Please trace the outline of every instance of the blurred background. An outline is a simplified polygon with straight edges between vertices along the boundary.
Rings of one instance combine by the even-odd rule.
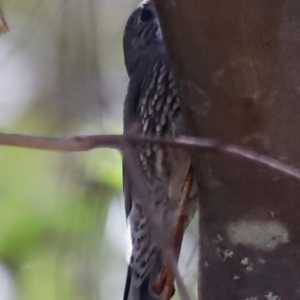
[[[0,152],[0,300],[28,299],[33,300],[71,299],[76,300],[94,299],[109,300],[122,298],[126,274],[126,224],[123,206],[121,156],[117,151],[106,149],[77,154],[65,154],[1,147]],[[127,18],[139,1],[130,0],[1,0],[1,5],[10,29],[10,33],[0,36],[0,132],[32,134],[44,136],[67,137],[79,134],[113,134],[122,132],[122,108],[128,80],[123,62],[122,45],[122,35]],[[180,264],[182,273],[194,298],[196,294],[197,244],[197,231],[191,227],[185,239],[183,256]]]

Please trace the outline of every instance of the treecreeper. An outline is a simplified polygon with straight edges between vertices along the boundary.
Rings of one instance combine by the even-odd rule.
[[[129,79],[129,83],[124,106],[124,133],[130,131],[133,126],[137,125],[138,134],[151,136],[172,138],[184,134],[185,130],[181,107],[181,99],[179,89],[171,67],[170,60],[163,37],[157,13],[153,2],[148,0],[142,2],[132,13],[127,22],[124,34],[123,41],[125,63]],[[187,152],[177,148],[167,147],[150,143],[141,143],[134,146],[131,155],[135,156],[144,175],[145,190],[151,191],[151,210],[159,221],[166,236],[172,236],[172,245],[175,257],[178,259],[184,230],[197,210],[197,191],[193,180],[191,163]],[[174,293],[174,277],[169,266],[164,261],[161,248],[147,219],[147,214],[143,210],[142,199],[138,199],[135,190],[135,181],[139,178],[129,178],[125,168],[124,175],[125,208],[131,237],[131,253],[124,295],[124,300],[139,300],[170,299]]]

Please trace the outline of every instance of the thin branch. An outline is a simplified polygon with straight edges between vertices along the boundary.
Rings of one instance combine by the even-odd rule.
[[[214,139],[186,137],[179,137],[174,139],[156,138],[156,137],[132,135],[101,135],[77,136],[70,138],[49,138],[15,134],[8,134],[0,133],[0,145],[5,146],[12,146],[35,149],[65,152],[86,151],[102,147],[111,148],[122,150],[126,143],[137,143],[141,142],[146,143],[154,143],[171,147],[202,151],[228,154],[255,162],[294,178],[300,180],[300,171],[277,160],[239,146],[221,143]]]
[[[15,134],[8,134],[0,133],[0,145],[5,146],[11,146],[34,149],[55,151],[62,152],[73,152],[86,151],[101,147],[116,148],[120,148],[122,136],[114,135],[113,136],[107,135],[77,136],[69,138],[51,138],[34,136]]]

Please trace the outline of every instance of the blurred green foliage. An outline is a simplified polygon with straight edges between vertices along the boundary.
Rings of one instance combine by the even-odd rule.
[[[62,154],[26,149],[9,148],[1,147],[0,152],[0,260],[13,270],[20,294],[26,299],[87,299],[85,294],[80,294],[79,268],[83,257],[97,253],[99,255],[111,197],[120,192],[121,184],[121,155],[113,150],[96,150],[90,153],[72,154]],[[77,175],[75,181],[66,170],[61,170],[61,163],[65,155],[73,156],[71,161],[88,166],[83,178]],[[24,120],[10,128],[9,132],[34,132],[38,125],[37,121],[31,122]],[[96,185],[85,183],[89,181]]]
[[[125,277],[124,247],[120,246],[124,241],[125,216],[123,210],[121,156],[116,150],[100,149],[85,153],[65,154],[34,150],[0,147],[0,300],[24,299],[33,300],[72,299],[77,300],[120,298],[123,292]],[[135,2],[121,7],[119,1],[41,0],[0,0],[10,29],[9,34],[0,37],[0,128],[1,132],[64,137],[80,134],[103,133],[120,133],[122,124],[121,116],[127,78],[123,63],[121,41],[125,21]],[[12,282],[10,286],[6,284],[9,277]],[[117,18],[110,16],[113,11]],[[10,293],[4,293],[8,288]]]

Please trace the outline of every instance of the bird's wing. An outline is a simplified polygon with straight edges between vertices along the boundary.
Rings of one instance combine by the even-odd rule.
[[[139,76],[133,76],[129,82],[127,93],[124,104],[123,118],[124,122],[123,127],[124,125],[124,134],[131,130],[138,118],[138,106],[142,88],[142,79],[141,81],[142,76],[138,77]],[[123,186],[125,202],[125,207],[126,219],[130,212],[132,204],[132,184],[126,170],[124,159],[123,160]]]
[[[150,59],[147,57],[143,59],[141,58],[134,72],[131,76],[124,105],[123,117],[124,121],[124,131],[125,135],[128,131],[132,130],[138,120],[139,116],[138,110],[139,102],[149,88],[149,85],[152,79],[152,71],[153,67],[156,62],[161,60],[162,56],[164,58],[164,52],[156,52],[156,56],[154,56]],[[124,159],[123,162],[123,185],[125,201],[125,208],[126,216],[127,218],[131,209],[132,201],[132,190],[133,186],[129,178],[124,165]]]

